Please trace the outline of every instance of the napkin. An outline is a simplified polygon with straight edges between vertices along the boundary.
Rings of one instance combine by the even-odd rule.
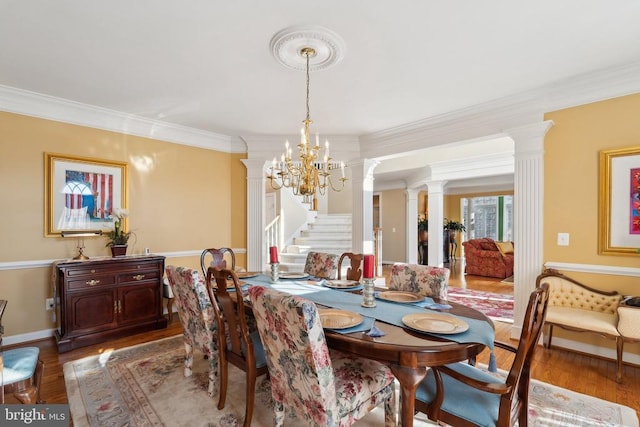
[[[385,333],[375,326],[375,324],[373,324],[370,330],[366,334],[371,337],[381,337],[387,334],[385,334]]]

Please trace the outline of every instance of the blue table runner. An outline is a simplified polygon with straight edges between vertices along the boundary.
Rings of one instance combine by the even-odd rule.
[[[483,320],[473,319],[462,316],[457,316],[408,304],[400,304],[386,301],[376,300],[376,307],[368,308],[360,306],[363,300],[361,295],[354,294],[315,285],[311,285],[301,281],[282,280],[274,284],[270,283],[269,276],[261,275],[254,278],[244,280],[249,284],[265,286],[281,291],[293,294],[303,296],[317,304],[339,309],[347,310],[401,327],[406,327],[401,318],[408,314],[430,312],[460,318],[469,324],[469,329],[463,333],[451,334],[443,334],[419,332],[460,343],[481,343],[493,350],[494,344],[495,332],[491,324]]]

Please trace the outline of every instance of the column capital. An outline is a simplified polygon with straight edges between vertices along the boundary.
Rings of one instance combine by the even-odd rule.
[[[427,188],[428,192],[428,194],[436,194],[440,193],[440,194],[444,193],[444,189],[448,181],[444,180],[436,180],[432,181],[426,181]]]
[[[241,161],[245,166],[247,170],[247,177],[248,179],[252,178],[256,178],[264,176],[264,170],[265,166],[268,162],[263,159],[241,159]]]
[[[544,138],[546,134],[553,125],[553,121],[548,120],[543,122],[526,125],[514,128],[506,129],[505,133],[514,140],[514,146],[515,154],[542,152],[544,143]]]

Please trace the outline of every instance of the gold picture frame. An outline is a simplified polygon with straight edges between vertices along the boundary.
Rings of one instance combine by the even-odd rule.
[[[638,250],[640,246],[640,231],[638,227],[640,220],[640,187],[633,184],[635,175],[636,183],[640,174],[640,146],[600,151],[599,168],[599,233],[598,244],[599,254],[608,255],[639,255]],[[638,203],[634,203],[634,199],[638,200]]]
[[[44,214],[45,230],[45,237],[60,237],[63,231],[101,230],[105,232],[113,228],[113,222],[110,216],[114,209],[126,209],[128,205],[128,166],[126,162],[111,161],[94,158],[74,156],[45,152],[44,160],[45,164],[45,210]],[[127,230],[126,218],[122,229]]]

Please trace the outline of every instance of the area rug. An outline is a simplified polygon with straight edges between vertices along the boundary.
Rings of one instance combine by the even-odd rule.
[[[503,294],[465,289],[454,287],[448,287],[448,300],[473,308],[484,313],[491,319],[504,322],[513,323],[514,300],[513,295]]]
[[[244,414],[244,399],[245,374],[231,365],[226,408],[217,411],[217,399],[207,395],[207,361],[197,352],[194,358],[193,376],[186,378],[183,374],[184,349],[181,335],[114,351],[106,351],[102,354],[66,363],[64,367],[64,376],[74,427],[99,426],[208,426],[225,427],[242,425]],[[637,414],[630,408],[533,380],[530,393],[529,424],[535,426],[638,426]],[[257,386],[255,408],[251,425],[259,427],[273,426],[272,405],[268,380],[259,377]],[[356,427],[384,426],[383,409],[377,409],[358,422]],[[415,419],[415,426],[433,425],[420,412]],[[305,424],[291,416],[284,425],[296,427]]]

